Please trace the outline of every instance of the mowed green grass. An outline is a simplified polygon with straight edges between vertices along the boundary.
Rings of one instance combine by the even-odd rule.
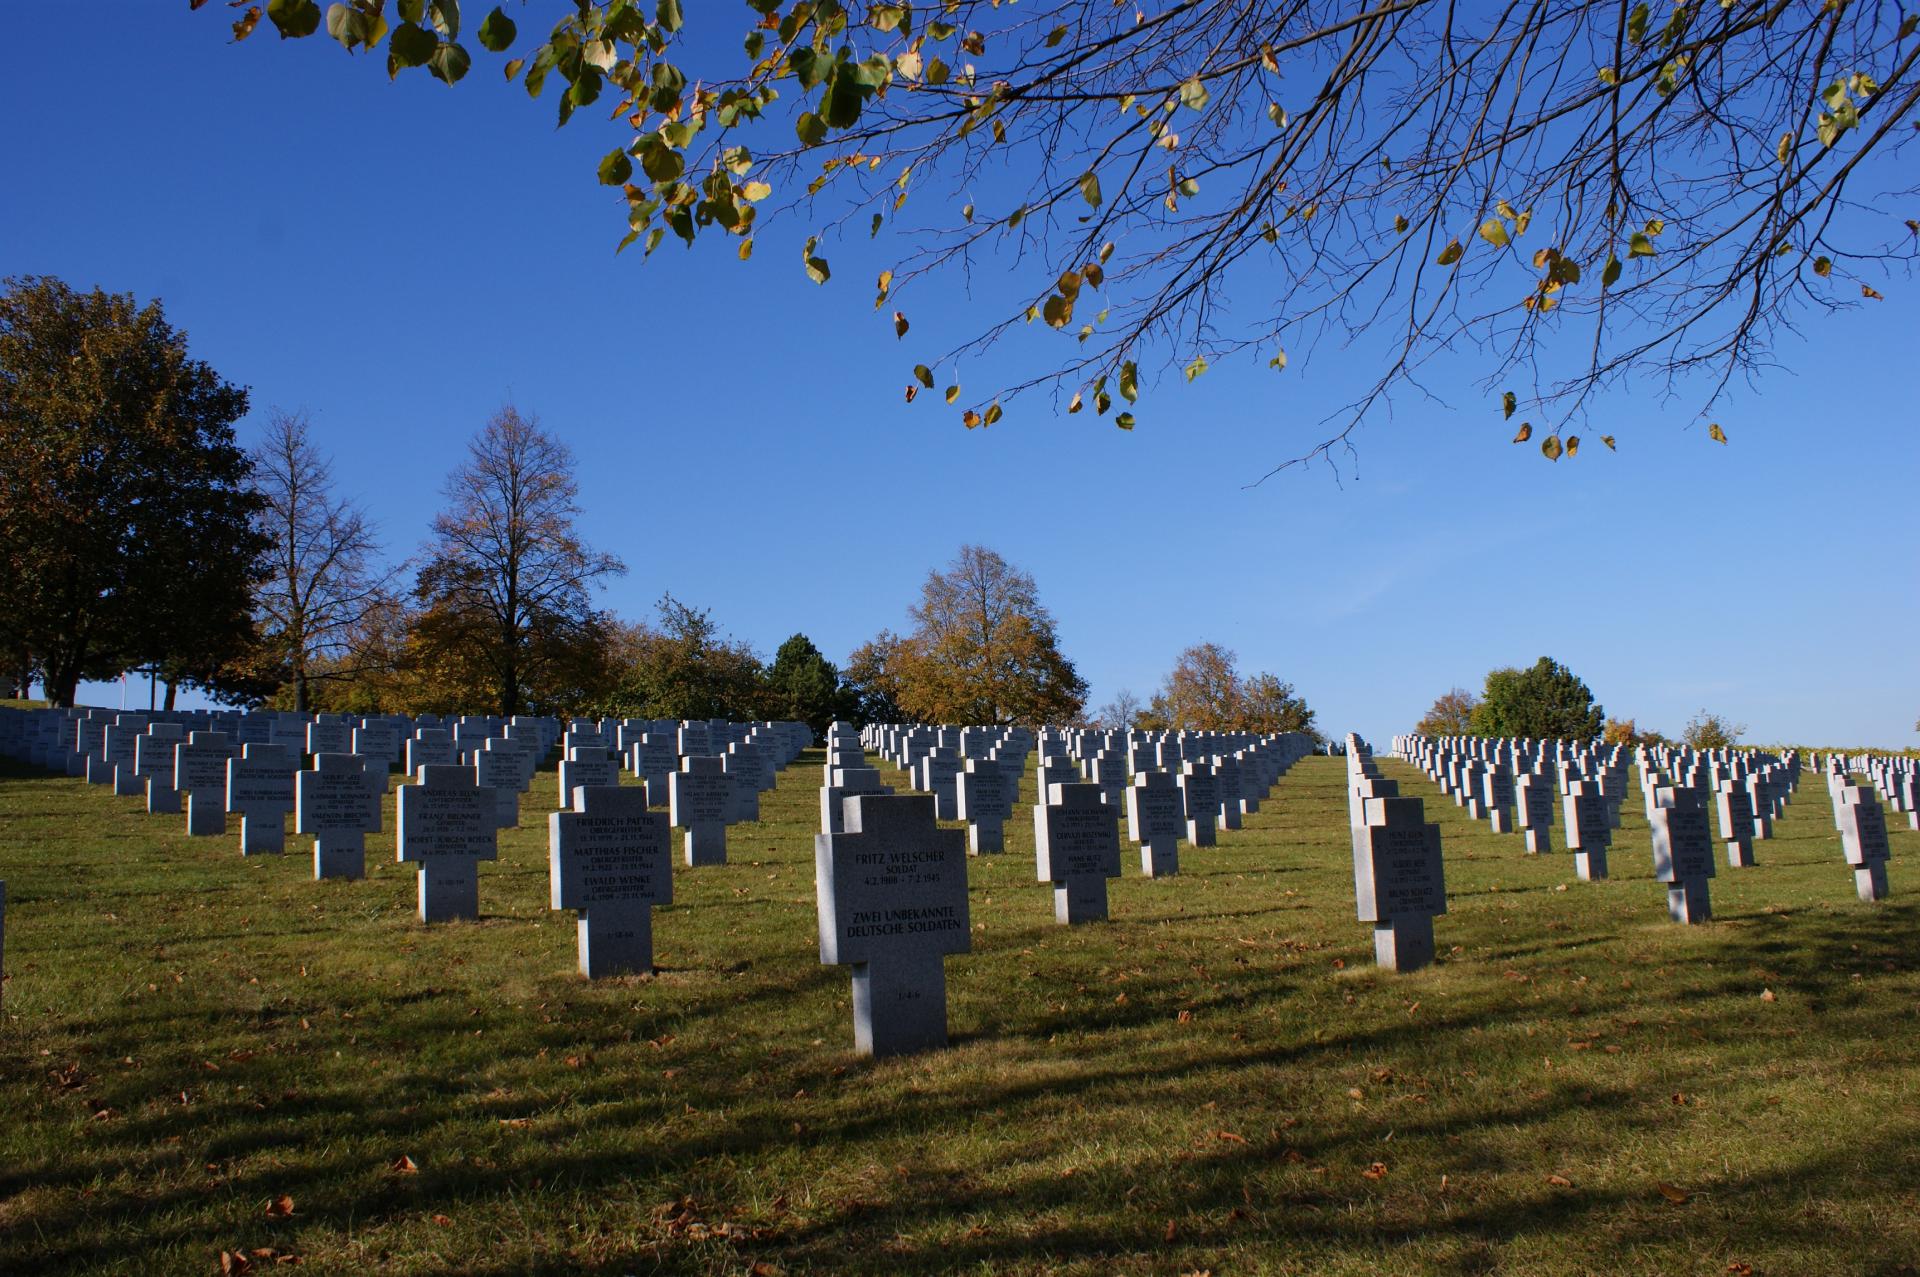
[[[819,754],[809,752],[763,803],[764,822],[732,830],[729,866],[677,872],[675,906],[656,912],[657,976],[591,984],[576,976],[574,919],[548,909],[545,770],[481,883],[483,921],[427,928],[414,921],[414,870],[394,864],[392,828],[369,841],[369,880],[315,884],[304,838],[284,858],[240,858],[237,833],[205,840],[100,788],[14,769],[0,775],[0,872],[10,887],[0,1082],[0,1273],[208,1273],[231,1251],[263,1269],[291,1255],[316,1273],[901,1273],[1901,1273],[1920,1259],[1920,834],[1894,832],[1893,899],[1874,907],[1856,901],[1822,786],[1806,784],[1754,870],[1719,871],[1711,926],[1669,924],[1639,810],[1628,808],[1608,883],[1577,884],[1565,853],[1528,859],[1517,837],[1487,834],[1408,767],[1384,763],[1443,827],[1452,912],[1437,923],[1442,962],[1410,977],[1373,969],[1369,928],[1355,921],[1341,759],[1301,761],[1245,830],[1183,857],[1179,879],[1114,882],[1111,923],[1063,929],[1034,876],[1029,808],[1009,828],[1009,854],[972,862],[973,953],[948,960],[952,1050],[874,1063],[852,1053],[848,973],[818,965],[812,870]]]

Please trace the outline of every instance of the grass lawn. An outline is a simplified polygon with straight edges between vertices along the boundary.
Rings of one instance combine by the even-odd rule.
[[[1441,964],[1401,978],[1372,969],[1370,930],[1355,920],[1341,759],[1301,761],[1245,830],[1183,857],[1181,878],[1114,882],[1111,923],[1062,929],[1034,876],[1029,809],[1009,826],[1009,854],[972,862],[973,953],[949,959],[951,1051],[877,1063],[853,1055],[848,973],[817,964],[812,865],[819,754],[810,751],[762,802],[764,822],[732,830],[729,866],[677,872],[675,906],[656,912],[657,976],[591,984],[575,976],[574,919],[547,909],[546,770],[481,880],[482,922],[425,928],[414,921],[414,870],[394,864],[392,828],[368,841],[368,881],[313,883],[307,838],[284,857],[240,858],[237,834],[189,841],[182,817],[147,817],[134,800],[0,763],[0,874],[9,886],[0,1064],[0,1273],[200,1273],[286,1261],[336,1273],[1442,1273],[1875,1274],[1917,1271],[1920,1247],[1920,833],[1894,831],[1890,902],[1857,902],[1821,784],[1808,782],[1752,870],[1719,870],[1711,926],[1669,924],[1636,800],[1616,836],[1611,882],[1577,884],[1566,853],[1528,859],[1517,836],[1485,833],[1409,767],[1383,763],[1443,826],[1452,912],[1437,923]]]

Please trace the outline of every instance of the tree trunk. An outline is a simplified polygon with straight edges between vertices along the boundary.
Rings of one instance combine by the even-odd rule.
[[[163,707],[163,711],[172,712],[175,708],[177,685],[173,680],[169,679],[166,683],[166,688]]]

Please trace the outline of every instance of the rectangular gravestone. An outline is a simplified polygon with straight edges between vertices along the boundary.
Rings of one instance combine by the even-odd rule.
[[[578,953],[580,973],[592,980],[625,973],[644,974],[653,970],[652,908],[672,901],[671,835],[666,814],[649,810],[644,787],[582,785],[572,788],[573,810],[552,812],[549,817],[551,907],[578,911]]]
[[[1106,802],[1099,784],[1051,784],[1045,793],[1046,801],[1034,806],[1037,880],[1054,887],[1056,921],[1064,926],[1102,920],[1109,916],[1107,879],[1121,876],[1117,808]]]
[[[734,778],[725,773],[723,757],[715,755],[700,755],[682,758],[680,770],[669,777],[670,825],[684,831],[683,841],[685,862],[689,867],[726,864],[727,825],[733,804]]]
[[[1656,794],[1656,809],[1649,815],[1655,880],[1668,884],[1668,904],[1671,920],[1683,923],[1701,923],[1711,919],[1709,880],[1715,875],[1712,831],[1707,809],[1696,802],[1685,801],[1692,792],[1663,787]]]
[[[845,800],[844,832],[816,835],[816,891],[822,964],[852,966],[855,1049],[866,1055],[884,1056],[944,1047],[947,1042],[944,955],[970,950],[966,841],[960,830],[939,829],[931,795],[858,795]]]
[[[397,794],[397,861],[415,865],[419,871],[419,917],[425,923],[478,918],[477,866],[480,861],[497,859],[497,836],[500,806],[493,789],[477,786],[473,767],[429,765],[421,770],[415,783],[403,785]]]
[[[1150,877],[1164,877],[1178,874],[1178,846],[1186,831],[1184,796],[1175,777],[1167,771],[1152,770],[1137,773],[1126,793],[1126,811],[1129,839],[1139,845],[1142,873]]]
[[[1425,822],[1422,802],[1419,798],[1385,797],[1365,799],[1354,858],[1358,920],[1373,923],[1377,965],[1399,972],[1413,971],[1432,963],[1435,951],[1433,918],[1447,911],[1440,832],[1438,825]]]
[[[320,754],[312,757],[312,769],[295,775],[295,832],[314,837],[314,879],[359,879],[365,876],[364,836],[381,829],[384,778],[369,769],[368,760],[348,754]]]
[[[344,722],[332,721],[317,721],[308,725],[306,733],[306,753],[312,755],[323,753],[350,753],[352,744],[352,728]]]
[[[281,747],[268,744],[247,744],[242,756],[227,760],[226,811],[241,817],[241,850],[243,855],[280,854],[285,850],[286,819],[295,807],[293,758]]]
[[[404,765],[408,777],[417,776],[421,767],[455,765],[458,757],[452,735],[442,729],[419,729],[404,745]]]
[[[1219,831],[1233,831],[1242,828],[1241,788],[1242,784],[1239,763],[1232,756],[1217,755],[1211,758],[1219,807],[1216,823]]]
[[[765,760],[757,749],[748,745],[736,743],[728,746],[722,757],[722,770],[730,782],[728,824],[759,821],[759,797]]]
[[[180,794],[174,782],[175,747],[185,738],[182,730],[177,724],[152,724],[136,744],[135,769],[145,787],[148,814],[178,814],[182,809]]]

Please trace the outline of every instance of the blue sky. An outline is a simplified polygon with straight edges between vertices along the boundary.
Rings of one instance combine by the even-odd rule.
[[[551,98],[530,104],[485,55],[458,89],[349,58],[327,41],[226,43],[225,8],[130,0],[107,4],[114,38],[89,41],[84,67],[48,53],[76,39],[70,3],[13,0],[0,10],[0,47],[43,50],[0,77],[9,197],[0,201],[0,274],[42,273],[162,300],[196,353],[254,394],[247,442],[270,407],[306,410],[345,490],[366,504],[396,557],[416,549],[465,440],[508,397],[570,443],[580,462],[585,534],[631,566],[602,601],[633,617],[668,590],[768,653],[799,629],[836,659],[883,627],[899,628],[920,580],[967,541],[987,544],[1034,574],[1097,704],[1126,687],[1145,697],[1184,645],[1211,639],[1297,684],[1329,730],[1386,739],[1453,684],[1477,687],[1487,669],[1552,654],[1583,676],[1609,711],[1673,733],[1702,705],[1749,724],[1751,739],[1911,745],[1920,708],[1920,578],[1911,379],[1920,315],[1910,280],[1889,281],[1883,305],[1814,321],[1777,351],[1784,368],[1720,407],[1732,444],[1712,443],[1686,403],[1629,388],[1604,401],[1579,460],[1547,465],[1466,377],[1436,385],[1447,403],[1406,399],[1360,432],[1357,459],[1248,484],[1319,438],[1322,419],[1361,388],[1368,351],[1294,348],[1287,373],[1226,362],[1189,387],[1172,374],[1145,395],[1135,432],[1024,401],[992,430],[964,431],[944,407],[901,404],[906,369],[977,320],[977,298],[909,293],[910,342],[872,309],[873,249],[829,245],[836,281],[819,289],[799,270],[796,227],[768,235],[749,264],[711,248],[614,257],[621,210],[591,173],[620,132],[587,112],[556,132]]]

